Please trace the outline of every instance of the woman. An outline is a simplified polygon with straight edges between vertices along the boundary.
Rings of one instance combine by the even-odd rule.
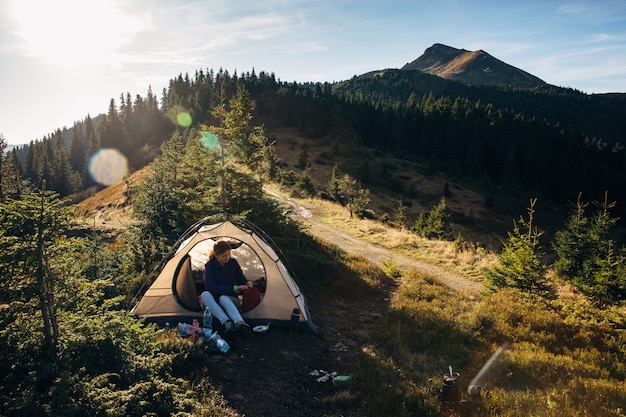
[[[250,327],[243,319],[239,311],[239,300],[237,296],[245,289],[253,287],[253,283],[246,279],[237,260],[231,257],[231,245],[226,241],[220,240],[215,243],[205,267],[205,284],[206,290],[201,295],[203,309],[208,306],[213,316],[223,324],[226,332],[241,330],[247,333]],[[215,301],[215,297],[219,299],[219,303]]]

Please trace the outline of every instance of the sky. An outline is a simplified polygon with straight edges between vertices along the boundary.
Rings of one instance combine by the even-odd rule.
[[[160,98],[169,81],[180,74],[193,76],[197,70],[225,70],[239,74],[250,71],[274,73],[277,79],[288,82],[331,82],[345,80],[373,70],[399,68],[421,56],[427,48],[437,43],[471,51],[482,49],[496,58],[532,74],[553,85],[577,89],[586,93],[626,92],[626,0],[580,0],[564,1],[542,0],[488,0],[482,1],[444,0],[244,0],[0,0],[0,133],[11,144],[25,144],[92,116],[107,112],[111,100],[127,94],[146,96],[149,88]]]

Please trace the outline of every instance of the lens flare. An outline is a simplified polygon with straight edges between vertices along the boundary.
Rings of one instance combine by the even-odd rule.
[[[177,115],[177,122],[179,125],[183,127],[187,127],[191,126],[192,122],[192,118],[190,114],[186,112],[182,112]]]
[[[200,139],[200,144],[205,148],[210,150],[214,150],[218,148],[219,144],[219,139],[216,134],[210,131],[204,131],[206,132],[202,132]]]
[[[108,186],[123,178],[128,173],[128,165],[126,157],[122,153],[115,149],[100,149],[90,157],[88,166],[89,172],[93,180],[101,184]]]

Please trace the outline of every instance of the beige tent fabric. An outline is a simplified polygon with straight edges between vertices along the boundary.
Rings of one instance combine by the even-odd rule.
[[[252,230],[243,229],[228,221],[201,226],[197,232],[180,244],[175,255],[167,262],[155,280],[132,311],[137,317],[153,320],[164,318],[171,320],[177,318],[201,317],[202,313],[198,302],[193,302],[193,297],[197,297],[205,285],[197,279],[195,284],[192,275],[203,276],[204,266],[215,241],[222,239],[237,243],[242,242],[240,246],[232,250],[232,256],[239,262],[246,277],[251,280],[266,278],[266,291],[259,304],[242,315],[251,324],[287,324],[291,318],[293,310],[297,308],[300,312],[300,327],[308,327],[314,331],[304,296],[286,267],[273,248]],[[194,286],[199,285],[199,291]]]

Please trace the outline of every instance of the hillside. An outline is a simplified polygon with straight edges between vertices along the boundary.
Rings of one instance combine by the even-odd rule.
[[[288,206],[304,206],[304,211],[311,213],[311,217],[299,217],[309,225],[312,233],[319,238],[329,240],[333,243],[342,242],[341,246],[375,261],[380,266],[385,259],[393,258],[405,268],[419,266],[419,270],[441,276],[451,272],[435,267],[442,261],[429,257],[426,249],[420,261],[413,253],[412,258],[394,251],[394,247],[410,246],[411,239],[418,239],[409,231],[418,215],[428,213],[444,196],[454,234],[460,236],[473,246],[483,247],[492,252],[497,252],[511,225],[511,219],[525,213],[527,202],[524,196],[503,192],[497,195],[494,207],[488,207],[484,190],[478,182],[452,178],[441,172],[433,172],[428,167],[362,147],[351,146],[345,149],[334,146],[324,138],[307,138],[295,128],[279,128],[267,132],[273,139],[277,155],[283,167],[300,175],[304,171],[297,166],[304,151],[309,161],[308,174],[318,193],[324,193],[330,180],[333,165],[338,167],[340,173],[348,173],[356,176],[355,167],[365,159],[371,160],[371,172],[376,173],[384,165],[393,167],[393,191],[382,185],[366,185],[370,190],[368,207],[379,217],[392,221],[401,203],[406,216],[405,230],[400,230],[378,220],[347,220],[349,209],[320,199],[294,198],[277,184],[267,184],[264,188],[267,194]],[[77,204],[79,214],[86,226],[104,230],[122,230],[132,222],[128,187],[138,186],[150,172],[150,165],[134,173]],[[560,225],[561,219],[559,215],[550,211],[539,214],[542,227],[549,232]],[[476,288],[476,282],[465,283],[466,278],[450,275],[451,286],[457,289]],[[414,243],[425,248],[434,242]],[[397,192],[401,189],[412,190],[410,194]],[[431,248],[434,253],[442,250]]]
[[[121,230],[127,227],[131,221],[131,212],[132,208],[130,204],[128,187],[135,187],[142,183],[145,178],[150,172],[150,164],[130,175],[126,179],[120,180],[109,186],[84,199],[76,204],[78,217],[86,227],[93,227],[100,230]]]
[[[623,405],[623,383],[617,382],[609,389],[588,384],[590,391],[575,388],[588,380],[570,382],[572,375],[586,375],[589,358],[593,360],[592,369],[607,359],[592,348],[573,359],[565,354],[575,348],[578,353],[586,343],[607,332],[606,341],[597,342],[602,352],[616,352],[614,345],[603,346],[612,336],[619,345],[623,320],[595,325],[577,318],[578,313],[597,317],[598,311],[580,313],[586,304],[567,287],[559,290],[553,305],[506,290],[494,295],[482,294],[480,281],[463,273],[451,273],[448,268],[452,263],[436,265],[406,257],[399,249],[403,245],[411,246],[414,252],[429,252],[431,247],[383,225],[348,218],[346,208],[329,207],[321,200],[289,198],[281,188],[269,187],[274,196],[295,207],[310,234],[345,265],[333,278],[325,291],[305,291],[314,321],[319,327],[320,337],[304,334],[292,334],[277,327],[265,335],[232,336],[228,339],[232,349],[228,355],[204,351],[201,347],[189,348],[187,360],[193,363],[193,373],[217,388],[232,416],[284,416],[297,417],[395,415],[420,416],[466,416],[493,415],[490,402],[482,397],[467,396],[467,385],[492,353],[494,346],[505,340],[515,340],[506,376],[495,382],[492,392],[499,410],[509,398],[519,399],[521,395],[532,395],[522,407],[525,412],[552,402],[567,405],[565,415],[580,415],[579,410],[591,411],[595,405],[579,408],[595,398],[603,409]],[[307,144],[311,157],[322,157],[326,149],[321,142],[312,142],[291,131],[274,132],[289,152],[281,153],[285,165],[291,165],[300,152],[300,140]],[[117,208],[105,200],[122,201],[125,190],[119,182],[99,202],[97,193],[87,204],[104,218]],[[448,400],[441,392],[441,376],[450,364],[462,374],[456,395]],[[351,386],[346,389],[317,378],[326,372],[336,372],[353,376]],[[384,260],[393,259],[403,271],[402,279],[393,279],[383,274]],[[436,182],[425,181],[435,195],[445,177],[430,175]],[[315,170],[321,182],[328,165],[323,164]],[[450,252],[447,258],[461,264],[471,264]],[[509,406],[503,416],[519,415],[515,406]],[[621,415],[609,412],[600,415]]]
[[[354,220],[346,221],[346,208],[337,208],[340,217],[333,215],[343,226],[328,222],[329,215],[323,213],[324,202],[319,200],[290,198],[279,186],[267,185],[266,193],[302,215],[298,218],[312,236],[374,271],[381,281],[373,290],[353,289],[354,293],[365,293],[360,297],[320,297],[315,294],[306,294],[319,335],[290,334],[283,329],[272,329],[267,335],[229,336],[228,340],[233,350],[226,356],[213,352],[196,351],[194,362],[204,377],[219,388],[227,403],[238,415],[251,417],[278,416],[303,417],[364,415],[366,405],[358,391],[368,384],[359,373],[361,367],[354,365],[361,360],[362,350],[368,343],[368,328],[385,315],[399,283],[386,277],[380,272],[387,261],[391,260],[404,271],[413,270],[432,277],[463,297],[478,294],[483,285],[475,279],[434,264],[412,257],[363,237],[363,227],[369,228],[369,234],[389,237],[402,239],[404,245],[414,237],[380,224],[373,226],[374,222]],[[78,204],[80,211],[86,218],[86,222],[93,218],[97,229],[116,231],[130,223],[127,184],[138,185],[149,172],[150,166],[130,176],[126,181],[119,181]],[[298,135],[290,131],[278,135],[282,157],[289,165],[297,155]],[[333,386],[329,381],[318,380],[327,372],[355,373],[354,391]],[[424,190],[429,189],[436,195],[441,179],[432,182],[424,180]],[[327,169],[316,169],[315,179],[321,183],[327,180]],[[381,205],[388,204],[384,195],[374,198]],[[311,156],[316,157],[325,149],[314,147]],[[364,286],[362,282],[350,284],[356,287]],[[367,305],[367,311],[363,311],[363,304]],[[442,415],[453,415],[445,411]]]
[[[393,167],[392,181],[395,188],[391,190],[383,185],[363,185],[370,189],[370,208],[379,216],[386,214],[392,219],[402,201],[407,219],[406,226],[409,230],[418,215],[426,213],[436,205],[445,194],[446,207],[450,210],[454,233],[459,233],[468,241],[492,250],[497,250],[511,225],[511,219],[525,212],[527,201],[526,197],[504,191],[496,195],[496,204],[492,207],[487,206],[485,193],[480,183],[467,179],[452,178],[442,172],[434,172],[424,165],[384,154],[362,147],[336,148],[324,138],[307,138],[295,128],[278,128],[267,132],[275,141],[276,152],[283,166],[299,175],[303,172],[298,166],[301,155],[305,150],[311,165],[308,173],[318,192],[324,191],[330,179],[332,167],[337,166],[340,172],[357,177],[356,168],[366,159],[372,162],[370,168],[374,176],[384,166]],[[122,180],[79,203],[79,211],[87,226],[124,228],[130,220],[127,185],[138,185],[149,171],[149,165],[131,175],[126,181]],[[561,218],[550,211],[542,214],[543,226],[548,231],[560,225]],[[400,193],[402,189],[411,191],[411,193]]]

